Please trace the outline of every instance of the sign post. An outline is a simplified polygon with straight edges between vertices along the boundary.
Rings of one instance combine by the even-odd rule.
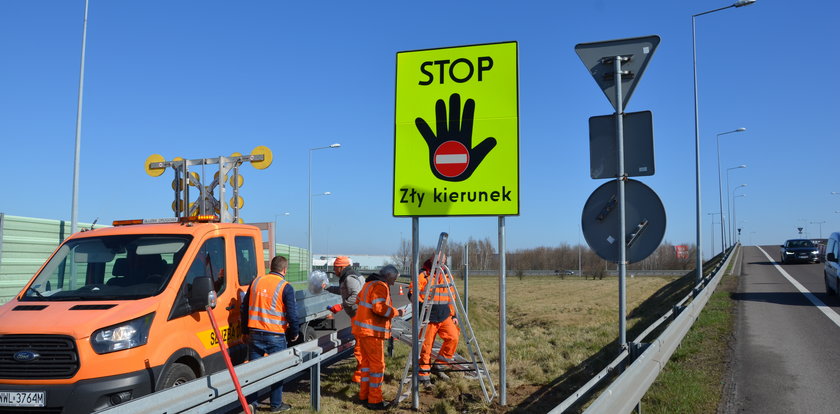
[[[619,209],[617,239],[610,235],[608,239],[610,245],[617,242],[618,250],[619,308],[619,345],[621,349],[627,349],[626,334],[626,285],[627,249],[645,229],[649,222],[646,218],[642,220],[633,234],[628,239],[626,224],[625,184],[631,175],[625,171],[624,142],[624,109],[660,40],[658,36],[643,37],[579,44],[574,47],[576,52],[615,109],[615,155],[607,154],[607,158],[612,156],[616,161],[615,175],[617,187],[616,194],[607,203],[606,212],[598,215],[595,221],[601,221],[617,205]],[[591,236],[586,232],[592,218],[584,214],[582,218],[582,224],[588,243]],[[637,171],[633,175],[649,175],[646,167],[643,174]],[[599,174],[593,174],[593,178],[607,178]],[[592,207],[589,201],[583,212]],[[590,197],[591,201],[598,191]]]
[[[419,217],[448,216],[499,216],[500,295],[500,404],[506,406],[506,355],[505,270],[504,215],[519,215],[518,43],[514,42],[499,43],[399,52],[396,57],[394,160],[392,214],[396,217],[412,217],[412,281],[416,287],[419,259]],[[413,408],[419,409],[417,354],[419,326],[415,321],[414,329],[412,384]],[[419,315],[418,303],[412,302],[413,315]]]

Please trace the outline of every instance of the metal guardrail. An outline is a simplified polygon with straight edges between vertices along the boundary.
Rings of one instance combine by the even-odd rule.
[[[693,293],[685,297],[644,331],[605,368],[549,413],[558,414],[578,405],[602,382],[617,370],[624,370],[587,409],[584,413],[629,413],[637,406],[700,313],[719,282],[736,249],[732,247],[725,257],[709,263],[710,273],[695,288]],[[320,411],[320,368],[350,356],[355,342],[348,327],[327,336],[304,343],[261,359],[236,366],[235,370],[245,395],[255,394],[279,381],[294,378],[309,370],[310,380],[311,410]],[[238,400],[233,383],[227,370],[219,372],[97,412],[102,414],[205,413],[226,409],[235,410]],[[651,343],[642,342],[648,335],[672,319],[672,323]]]
[[[234,368],[245,395],[254,394],[279,381],[294,378],[309,369],[310,379],[311,409],[320,411],[320,368],[347,357],[352,353],[355,342],[348,327],[339,331],[251,362],[240,364]],[[178,386],[150,394],[98,412],[103,414],[206,413],[238,406],[238,399],[233,383],[227,369]]]
[[[583,413],[630,413],[636,408],[641,400],[697,318],[715,289],[737,249],[733,247],[725,256],[709,264],[712,270],[694,289],[692,293],[684,298],[638,336],[630,345],[630,350],[624,349],[611,363],[577,391],[549,412],[551,414],[559,414],[572,407],[581,404],[603,380],[613,375],[616,370],[624,370],[617,377]],[[644,343],[644,338],[672,319],[674,320],[652,343]],[[634,355],[638,355],[634,360],[629,359]]]

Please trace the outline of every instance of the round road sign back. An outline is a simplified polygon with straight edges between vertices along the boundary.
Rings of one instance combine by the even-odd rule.
[[[442,144],[435,150],[434,157],[434,166],[440,174],[446,177],[456,177],[463,173],[467,168],[469,164],[469,151],[461,142],[455,141],[447,141]]]
[[[665,211],[662,202],[654,191],[640,181],[628,179],[625,184],[625,228],[626,259],[628,263],[640,262],[654,252],[663,239],[666,225]],[[619,250],[620,210],[618,202],[618,180],[612,180],[602,185],[591,194],[583,209],[582,218],[582,229],[586,242],[601,258],[617,263],[619,259]]]

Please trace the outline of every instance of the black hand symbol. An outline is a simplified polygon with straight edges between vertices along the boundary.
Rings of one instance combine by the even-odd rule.
[[[416,118],[415,123],[419,131],[424,138],[429,148],[429,154],[430,168],[437,178],[448,181],[462,181],[468,179],[488,153],[496,146],[496,139],[490,136],[476,146],[472,148],[472,134],[475,106],[474,99],[467,99],[464,106],[462,122],[460,111],[460,95],[456,93],[450,96],[449,109],[449,117],[447,118],[445,101],[439,98],[436,103],[436,115],[437,135],[433,132],[427,122],[421,118]]]

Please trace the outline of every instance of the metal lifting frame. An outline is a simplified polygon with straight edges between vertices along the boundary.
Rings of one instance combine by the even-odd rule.
[[[484,358],[482,354],[473,330],[450,271],[448,267],[442,263],[443,252],[447,245],[448,234],[444,232],[440,236],[427,283],[421,297],[425,298],[419,315],[421,321],[420,342],[412,338],[412,343],[416,343],[421,346],[425,339],[428,327],[431,310],[434,300],[430,300],[430,292],[439,288],[445,288],[449,302],[455,304],[455,313],[461,327],[460,331],[466,340],[466,344],[470,359],[462,363],[453,361],[445,364],[450,366],[450,369],[440,370],[450,372],[470,372],[475,373],[475,378],[478,379],[484,395],[485,401],[489,403],[497,394]],[[403,386],[411,382],[410,371],[413,361],[409,354],[393,405],[397,404],[408,397],[408,393],[403,393]],[[430,365],[439,365],[441,364],[430,360]],[[443,283],[438,283],[439,276],[443,276]],[[452,368],[453,365],[460,365],[460,368]]]
[[[174,192],[176,217],[186,217],[201,214],[216,213],[205,211],[208,207],[212,209],[219,208],[222,222],[239,222],[239,168],[243,162],[263,161],[266,157],[262,154],[253,154],[251,155],[184,160],[157,162],[149,164],[149,169],[157,169],[171,167],[175,170],[175,185]],[[204,186],[201,181],[202,176],[197,179],[191,176],[189,172],[189,166],[219,164],[218,175],[209,186]],[[230,170],[233,170],[233,180],[231,184],[233,191],[232,216],[228,213],[227,208],[223,208],[226,195],[225,186],[225,178]],[[198,200],[190,209],[189,202],[189,185],[199,187],[200,195]],[[219,200],[211,200],[219,206],[206,206],[208,191],[212,192],[218,184],[219,190]]]

